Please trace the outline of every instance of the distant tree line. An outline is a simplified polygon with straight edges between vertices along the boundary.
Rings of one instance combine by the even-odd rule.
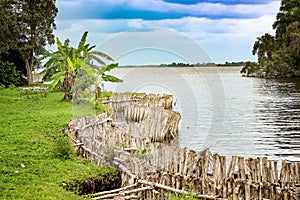
[[[38,65],[36,58],[45,52],[45,46],[48,44],[52,44],[55,42],[53,32],[56,27],[55,20],[58,10],[55,5],[56,0],[0,0],[0,54],[0,85],[7,86],[13,84],[18,85],[26,83],[31,84],[33,83],[33,78],[32,74],[34,67]],[[23,80],[25,76],[27,80]]]
[[[216,63],[212,62],[204,63],[196,63],[192,64],[188,63],[183,63],[179,62],[179,63],[174,62],[169,64],[162,64],[159,66],[164,67],[210,67],[214,66],[223,67],[227,67],[234,66],[232,67],[239,66],[245,66],[246,64],[247,63],[243,61],[237,62],[227,62],[227,61],[224,63]]]
[[[236,67],[241,66],[245,66],[246,62],[242,61],[238,62],[226,62],[223,64],[216,64],[216,66],[222,66],[220,67],[225,66],[225,67],[228,66]]]
[[[276,20],[273,24],[273,28],[275,31],[275,36],[268,33],[266,33],[262,36],[258,37],[254,44],[252,52],[253,55],[257,55],[258,59],[257,63],[251,62],[246,63],[245,67],[240,71],[248,75],[255,74],[271,78],[298,77],[300,77],[300,0],[282,0],[281,2],[280,11],[277,13]]]

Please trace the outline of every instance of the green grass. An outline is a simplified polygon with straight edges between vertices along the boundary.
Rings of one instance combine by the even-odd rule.
[[[0,190],[0,199],[28,199],[32,200],[37,199],[83,199],[83,197],[77,195],[70,191],[65,190],[62,186],[62,183],[72,184],[77,180],[84,180],[91,177],[96,177],[102,174],[115,173],[117,171],[106,167],[101,167],[91,164],[87,161],[74,155],[64,157],[56,152],[58,146],[61,142],[63,137],[61,131],[72,117],[72,102],[62,101],[63,93],[55,92],[44,98],[43,95],[36,93],[21,96],[19,89],[0,89]],[[61,150],[70,153],[68,148]]]

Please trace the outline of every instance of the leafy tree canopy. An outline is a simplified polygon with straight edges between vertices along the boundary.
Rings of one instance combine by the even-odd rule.
[[[260,74],[264,73],[266,77],[276,77],[280,78],[285,77],[300,77],[300,0],[282,0],[281,3],[280,11],[277,13],[276,20],[273,24],[273,28],[275,29],[275,36],[273,36],[268,33],[258,38],[254,44],[252,52],[253,54],[258,56],[258,65],[257,70],[252,72]]]
[[[53,31],[56,27],[55,20],[58,10],[55,5],[56,0],[0,0],[0,12],[1,16],[0,21],[0,54],[9,54],[5,57],[9,57],[11,51],[17,51],[21,57],[25,65],[28,84],[32,84],[32,73],[36,56],[41,55],[45,50],[45,44],[54,44],[54,38]]]

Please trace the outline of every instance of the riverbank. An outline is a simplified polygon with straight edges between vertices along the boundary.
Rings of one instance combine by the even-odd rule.
[[[12,89],[0,89],[0,111],[1,109],[0,128],[0,168],[1,172],[0,185],[0,199],[28,199],[32,200],[37,199],[83,199],[83,197],[76,195],[74,191],[67,191],[63,186],[75,185],[87,179],[94,179],[113,174],[115,179],[118,179],[118,171],[104,166],[97,166],[82,158],[76,156],[61,131],[66,125],[72,117],[72,102],[60,101],[63,97],[63,93],[56,92],[52,93],[45,99],[42,92],[30,92],[21,96],[20,91],[16,88]]]

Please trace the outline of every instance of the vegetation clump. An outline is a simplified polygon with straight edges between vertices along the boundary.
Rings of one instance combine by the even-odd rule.
[[[240,73],[244,73],[271,78],[298,77],[300,77],[300,0],[282,0],[281,3],[280,11],[277,13],[276,20],[273,24],[273,28],[275,31],[275,36],[268,33],[266,33],[262,36],[257,38],[255,42],[253,47],[252,54],[258,56],[258,65],[248,63]]]
[[[21,72],[17,71],[16,67],[14,64],[7,61],[1,61],[0,59],[0,85],[1,85],[5,87],[14,86],[18,86],[22,85],[26,83],[26,79],[23,76]]]

